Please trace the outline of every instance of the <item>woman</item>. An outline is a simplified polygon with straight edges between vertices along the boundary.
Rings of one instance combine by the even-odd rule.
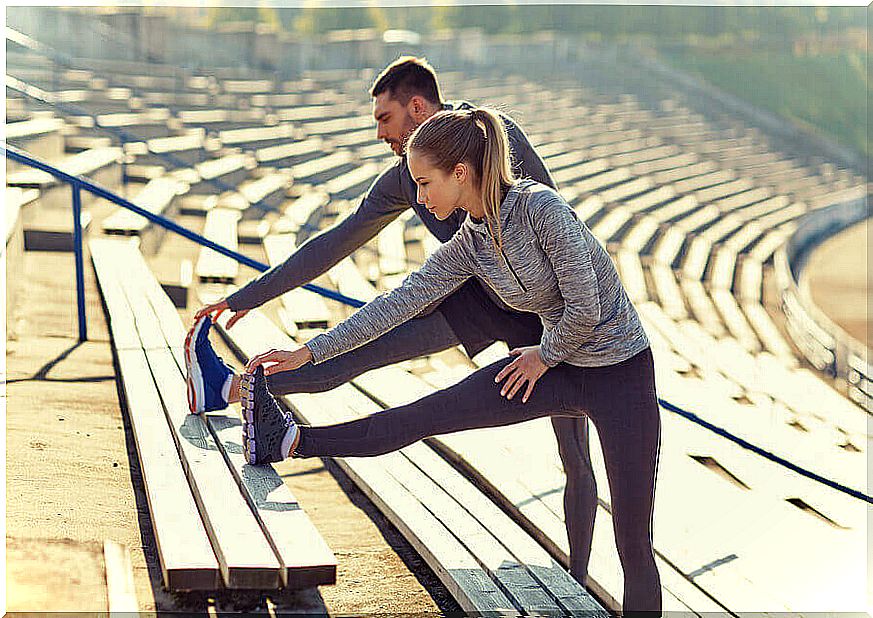
[[[408,164],[418,188],[418,199],[440,220],[461,207],[468,215],[460,230],[397,288],[375,299],[345,321],[293,351],[273,350],[250,359],[239,390],[244,413],[243,440],[250,463],[278,461],[287,457],[342,456],[374,456],[395,450],[425,437],[474,428],[501,426],[549,415],[587,415],[596,426],[602,446],[610,488],[616,542],[625,577],[623,611],[661,611],[661,587],[652,549],[652,524],[655,481],[660,441],[660,425],[651,351],[642,325],[620,282],[609,256],[557,192],[534,181],[512,179],[506,136],[499,117],[488,109],[440,112],[418,127],[408,142]],[[358,347],[411,318],[428,305],[452,292],[473,276],[481,278],[512,308],[539,314],[545,330],[539,345],[511,350],[510,357],[480,369],[456,385],[434,393],[414,403],[344,423],[320,427],[298,426],[268,393],[264,375],[294,370],[310,362],[317,364]]]

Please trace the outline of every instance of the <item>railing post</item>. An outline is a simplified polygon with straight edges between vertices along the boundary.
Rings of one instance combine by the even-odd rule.
[[[87,328],[85,306],[84,274],[83,255],[83,238],[81,220],[82,209],[81,204],[81,193],[79,184],[71,183],[73,203],[73,210],[74,252],[76,272],[77,303],[78,319],[79,341],[82,342],[87,340]]]

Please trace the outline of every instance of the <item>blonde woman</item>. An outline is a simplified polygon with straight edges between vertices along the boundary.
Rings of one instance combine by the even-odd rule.
[[[376,298],[345,321],[293,351],[272,350],[250,359],[239,390],[244,414],[243,439],[250,463],[276,462],[286,457],[375,456],[398,449],[425,437],[469,429],[507,425],[545,416],[587,416],[596,426],[606,465],[617,548],[625,575],[623,611],[661,611],[661,588],[652,548],[653,503],[660,442],[660,423],[651,350],[637,313],[620,282],[610,257],[557,192],[532,180],[515,180],[512,176],[506,135],[498,114],[486,109],[438,112],[416,129],[408,143],[408,165],[417,185],[419,201],[440,220],[462,209],[467,215],[458,232],[397,288]],[[341,424],[317,427],[297,425],[269,394],[264,376],[323,362],[360,346],[403,323],[474,277],[486,283],[511,308],[540,315],[544,332],[538,345],[512,349],[509,357],[480,369],[459,383],[409,404]]]

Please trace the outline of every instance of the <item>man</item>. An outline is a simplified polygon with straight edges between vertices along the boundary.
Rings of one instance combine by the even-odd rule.
[[[285,262],[270,269],[227,298],[202,308],[186,341],[186,354],[189,361],[189,396],[192,412],[222,408],[238,399],[239,377],[214,354],[207,338],[212,317],[227,309],[233,312],[228,328],[253,308],[313,280],[375,236],[409,207],[413,209],[426,228],[444,243],[458,230],[465,215],[461,209],[444,221],[437,220],[417,199],[417,188],[411,176],[404,153],[405,142],[416,127],[441,110],[474,108],[467,102],[443,102],[434,69],[423,59],[401,56],[379,75],[370,91],[379,139],[385,141],[399,158],[374,181],[356,210],[336,225],[306,241]],[[543,334],[538,316],[514,311],[505,306],[488,287],[473,279],[435,307],[364,346],[319,365],[307,365],[297,370],[273,374],[267,379],[271,393],[318,392],[332,389],[371,369],[433,353],[461,344],[471,357],[499,339],[513,348],[538,344]],[[587,419],[568,417],[551,417],[566,475],[565,510],[570,539],[571,574],[583,585],[586,577],[596,508],[596,487],[588,450]],[[520,128],[504,114],[516,177],[527,177],[555,188],[554,180]]]

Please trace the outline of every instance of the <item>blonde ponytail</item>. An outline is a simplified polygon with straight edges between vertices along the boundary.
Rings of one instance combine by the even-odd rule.
[[[482,195],[486,221],[498,252],[502,252],[502,231],[500,223],[500,207],[504,193],[515,181],[511,166],[508,140],[504,124],[497,112],[486,108],[470,110],[446,111],[437,113],[417,128],[407,142],[407,151],[415,150],[423,155],[436,167],[450,174],[457,164],[463,162],[471,167]]]
[[[500,221],[500,206],[502,202],[504,190],[510,186],[514,181],[510,163],[508,139],[502,121],[497,114],[484,108],[472,111],[474,122],[482,127],[484,131],[485,140],[480,178],[481,188],[487,223],[495,241],[498,252],[502,250],[503,242]]]

